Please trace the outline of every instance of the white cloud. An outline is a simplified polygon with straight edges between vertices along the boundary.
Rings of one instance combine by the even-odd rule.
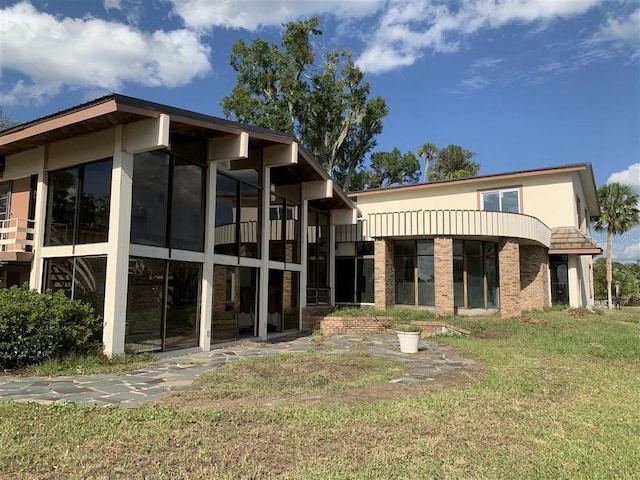
[[[639,8],[625,18],[621,18],[613,17],[608,19],[606,24],[601,29],[598,36],[603,40],[634,42],[637,47],[640,40],[640,8]]]
[[[402,66],[410,65],[419,59],[427,49],[437,52],[448,52],[458,50],[461,38],[487,28],[498,28],[511,23],[538,24],[581,15],[600,4],[602,0],[471,0],[464,2],[435,2],[431,0],[391,0],[371,38],[368,46],[358,60],[358,64],[371,73],[380,73]]]
[[[117,90],[125,83],[173,87],[187,84],[196,77],[206,74],[211,68],[209,57],[210,50],[194,32],[184,29],[169,31],[158,30],[152,33],[141,32],[130,26],[91,17],[79,18],[57,17],[37,10],[29,3],[24,1],[0,10],[0,42],[2,46],[2,67],[19,73],[24,78],[0,92],[0,102],[5,105],[28,101],[40,101],[59,92],[63,86],[69,88]]]
[[[373,14],[384,4],[384,0],[230,0],[171,0],[174,6],[174,10],[183,20],[187,27],[195,29],[208,29],[215,26],[254,31],[260,27],[271,26],[278,26],[285,22],[313,15],[332,14],[341,19],[350,18],[359,18]]]
[[[617,182],[623,184],[631,185],[634,189],[634,190],[640,194],[640,162],[628,166],[628,168],[620,172],[615,172],[608,177],[607,183],[612,182]]]

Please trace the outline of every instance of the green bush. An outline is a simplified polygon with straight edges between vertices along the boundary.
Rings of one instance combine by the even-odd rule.
[[[58,358],[72,353],[81,354],[97,349],[102,325],[101,320],[95,316],[93,308],[87,304],[67,298],[63,291],[39,293],[26,287],[12,287],[8,289],[0,289],[0,366],[7,368],[18,368],[36,364],[50,358]]]

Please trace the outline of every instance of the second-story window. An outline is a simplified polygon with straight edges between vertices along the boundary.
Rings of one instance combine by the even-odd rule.
[[[49,176],[48,197],[48,208],[45,245],[50,246],[106,242],[108,238],[112,159],[100,161],[50,172]]]
[[[481,209],[487,211],[495,211],[516,213],[520,213],[520,194],[519,189],[504,189],[506,190],[487,191],[481,193]]]

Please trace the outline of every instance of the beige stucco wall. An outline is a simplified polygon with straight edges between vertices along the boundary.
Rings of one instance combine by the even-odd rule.
[[[514,188],[521,188],[521,213],[536,217],[550,228],[564,226],[577,226],[576,193],[581,196],[581,204],[585,204],[580,180],[577,173],[564,172],[560,173],[518,178],[498,179],[451,185],[436,185],[420,188],[391,190],[372,195],[362,195],[357,197],[357,204],[366,219],[367,214],[396,211],[435,210],[475,210],[480,208],[480,191]]]
[[[29,176],[38,173],[39,167],[42,161],[44,153],[44,148],[37,148],[24,152],[8,156],[6,160],[5,171],[4,171],[2,180],[15,179]]]
[[[46,170],[55,170],[79,164],[87,163],[113,156],[114,152],[115,138],[115,129],[110,129],[92,134],[63,141],[50,145],[48,155]]]

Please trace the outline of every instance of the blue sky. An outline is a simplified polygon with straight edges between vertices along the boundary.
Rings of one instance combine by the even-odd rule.
[[[611,179],[632,184],[640,193],[640,5],[637,0],[222,0],[62,0],[0,1],[0,105],[12,120],[21,122],[40,117],[113,91],[222,117],[220,101],[235,85],[235,73],[228,64],[232,44],[239,38],[249,41],[258,37],[278,42],[283,22],[318,15],[323,36],[318,40],[318,48],[354,50],[358,63],[367,73],[372,95],[382,95],[390,108],[376,150],[412,150],[428,140],[441,147],[454,143],[474,152],[484,174],[590,161],[599,185]],[[640,228],[615,240],[614,257],[622,261],[640,261]],[[596,240],[605,243],[601,234],[594,234]]]

